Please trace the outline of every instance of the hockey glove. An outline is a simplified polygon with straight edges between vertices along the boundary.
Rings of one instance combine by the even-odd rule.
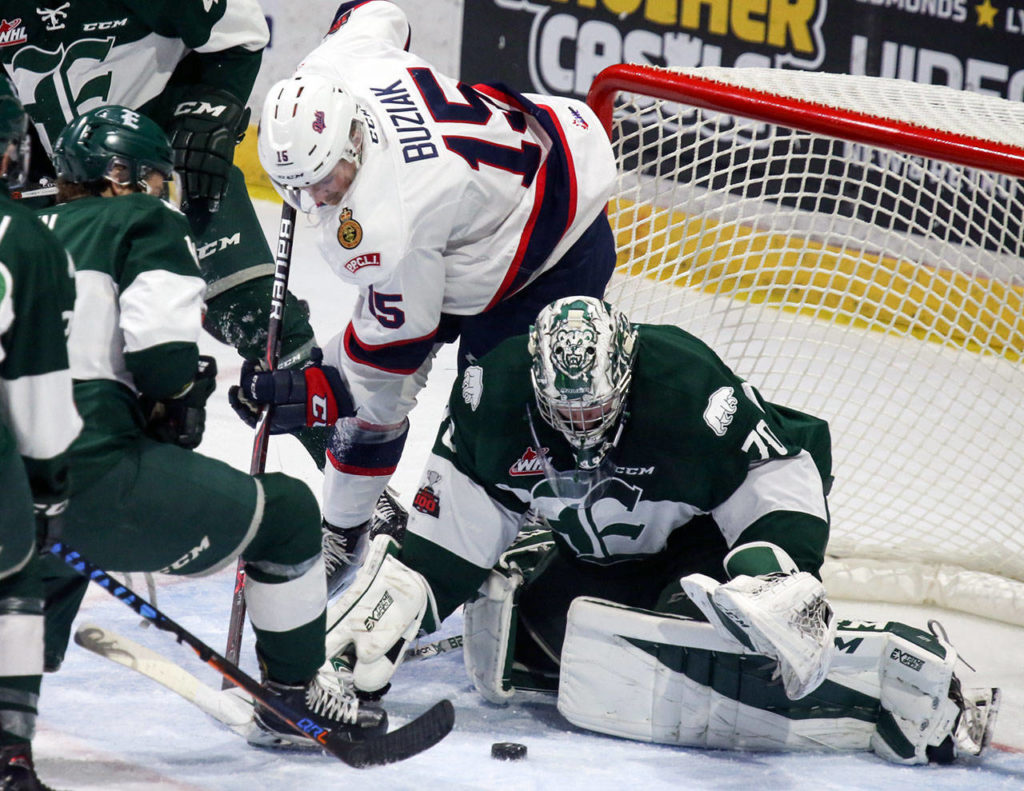
[[[318,347],[311,351],[309,364],[303,369],[266,370],[261,363],[247,360],[243,363],[239,385],[229,389],[229,402],[237,414],[251,427],[255,428],[264,407],[273,406],[270,428],[272,434],[289,433],[305,427],[332,426],[340,418],[355,415],[354,401],[338,369],[331,366],[321,366],[322,352]]]
[[[187,213],[205,209],[209,213],[216,212],[224,195],[236,145],[247,128],[250,112],[238,98],[225,90],[195,85],[192,94],[181,98],[175,105],[170,130],[170,140],[174,153],[174,167],[183,179],[182,210]]]
[[[683,590],[722,636],[777,661],[785,692],[789,699],[796,700],[806,696],[823,682],[829,670],[834,652],[836,617],[826,598],[822,583],[806,571],[790,574],[776,572],[757,576],[740,575],[723,585],[702,574],[691,574],[679,580]]]
[[[40,552],[44,553],[55,543],[60,541],[64,522],[64,514],[68,505],[68,499],[63,499],[58,501],[42,502],[38,501],[34,502],[34,512],[36,524],[37,544]]]
[[[201,442],[205,428],[205,406],[216,385],[217,366],[214,357],[202,355],[199,359],[196,377],[185,390],[173,398],[155,401],[144,396],[139,398],[147,421],[146,426],[147,435],[160,442],[175,444],[187,449],[195,449]]]

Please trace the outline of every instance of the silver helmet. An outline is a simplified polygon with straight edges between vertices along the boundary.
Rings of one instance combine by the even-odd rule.
[[[539,412],[547,423],[562,433],[573,448],[580,469],[593,469],[601,463],[613,443],[612,429],[619,423],[629,390],[636,353],[637,330],[624,315],[607,303],[593,297],[569,297],[557,300],[542,309],[530,331],[529,348],[532,359],[531,378]]]

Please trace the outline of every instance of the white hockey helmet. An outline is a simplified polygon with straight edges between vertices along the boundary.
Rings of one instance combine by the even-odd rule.
[[[339,161],[346,160],[359,168],[362,164],[365,127],[361,109],[350,93],[335,82],[320,75],[306,74],[279,81],[272,86],[263,105],[258,134],[258,156],[263,167],[282,196],[298,209],[309,210],[313,205],[302,206],[301,191],[325,179]]]
[[[532,359],[531,378],[538,408],[545,421],[563,434],[574,450],[580,469],[593,469],[599,465],[613,445],[608,433],[618,424],[624,409],[636,354],[637,330],[623,314],[604,301],[590,297],[569,297],[557,300],[542,309],[530,331],[529,348]]]

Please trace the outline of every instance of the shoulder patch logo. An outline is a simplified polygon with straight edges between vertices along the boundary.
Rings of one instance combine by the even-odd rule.
[[[721,387],[711,394],[703,414],[703,419],[716,435],[720,437],[725,435],[737,410],[738,404],[733,387]]]
[[[351,210],[347,208],[343,208],[340,214],[339,219],[340,224],[337,232],[337,238],[342,247],[346,249],[353,249],[361,242],[363,233],[360,224],[352,218],[352,214]]]
[[[349,272],[354,273],[365,267],[371,266],[375,266],[379,267],[381,264],[380,253],[365,253],[351,259],[344,264],[344,268]]]
[[[462,395],[465,402],[474,412],[478,408],[483,394],[483,369],[477,365],[472,365],[467,367],[463,375],[462,384]]]
[[[427,484],[421,487],[414,497],[412,504],[414,509],[424,514],[435,518],[439,518],[440,512],[440,499],[434,488],[441,479],[441,475],[433,470],[427,470],[426,474],[427,478]]]
[[[542,448],[540,454],[532,447],[528,447],[522,455],[509,469],[509,475],[514,477],[519,476],[542,475],[543,471],[541,460],[541,454],[546,454],[549,448]]]

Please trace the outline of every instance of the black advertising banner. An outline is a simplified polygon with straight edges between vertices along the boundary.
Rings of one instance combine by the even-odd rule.
[[[628,62],[677,67],[706,66],[769,66],[900,78],[987,93],[1018,101],[1024,100],[1024,0],[1017,7],[998,0],[632,0],[465,0],[460,76],[467,82],[501,81],[523,91],[584,97],[595,75],[610,64]]]

